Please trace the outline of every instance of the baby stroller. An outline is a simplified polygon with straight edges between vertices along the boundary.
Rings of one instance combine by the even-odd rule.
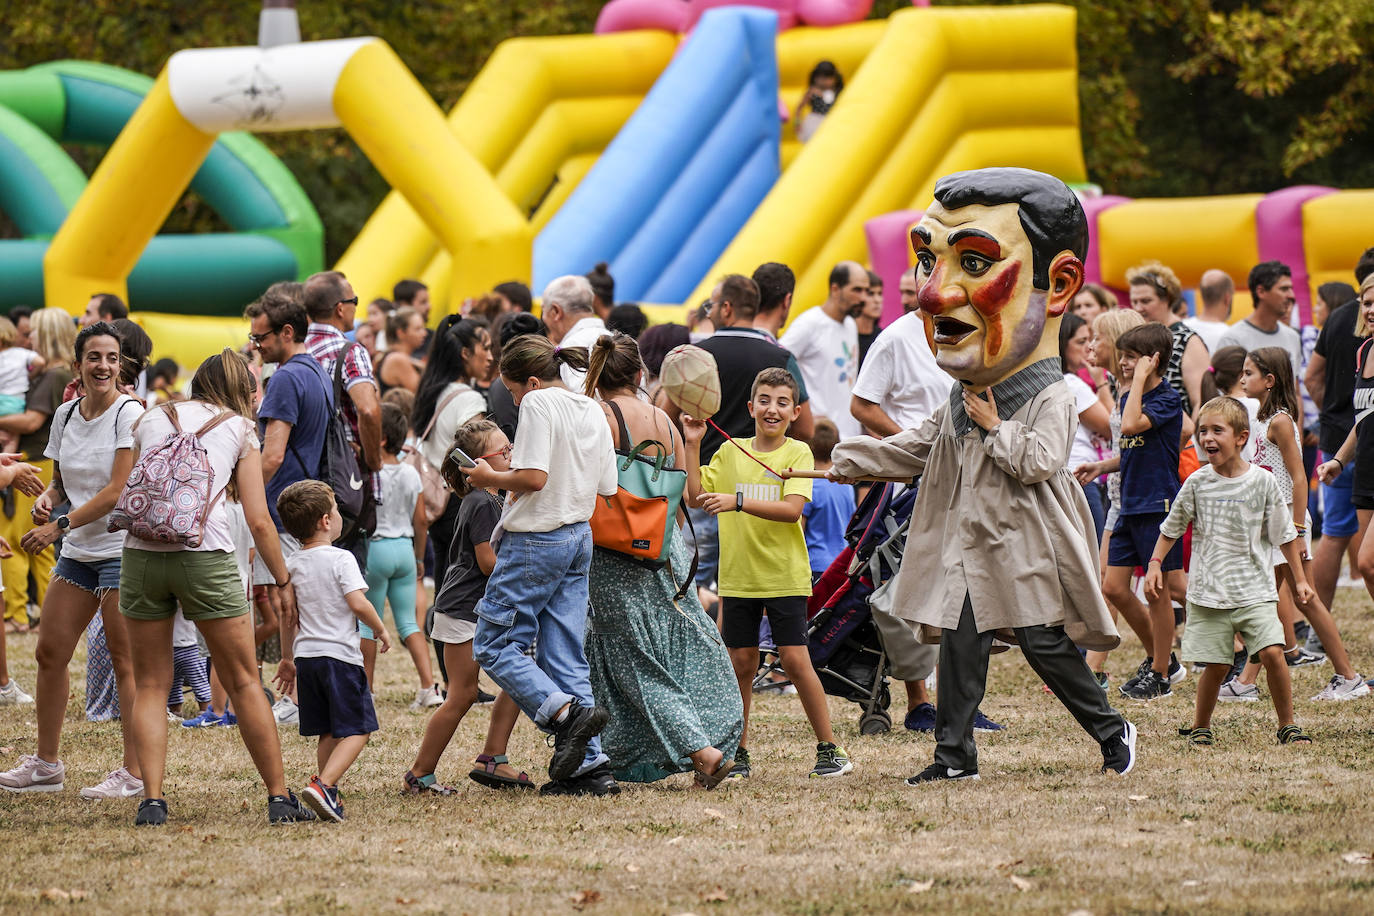
[[[901,559],[917,488],[885,483],[871,488],[856,510],[846,530],[847,546],[816,582],[808,606],[808,646],[812,664],[826,693],[861,705],[860,732],[866,736],[890,731],[889,659],[882,631],[869,606],[870,595],[894,576]],[[754,683],[755,688],[780,686],[781,665],[775,647],[761,646],[762,667]]]

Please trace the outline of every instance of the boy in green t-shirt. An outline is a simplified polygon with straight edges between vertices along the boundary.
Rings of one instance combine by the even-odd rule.
[[[707,468],[700,467],[700,444],[706,428],[706,422],[683,416],[689,500],[718,517],[721,558],[718,579],[722,608],[722,635],[729,652],[744,705],[744,729],[731,778],[750,776],[749,756],[745,747],[753,681],[759,667],[759,629],[763,614],[767,613],[784,672],[793,683],[818,741],[813,777],[841,776],[853,770],[846,751],[834,743],[824,691],[811,663],[808,647],[806,609],[811,586],[808,552],[799,519],[812,490],[810,478],[782,480],[764,466],[812,470],[814,461],[807,444],[786,437],[789,426],[799,415],[797,382],[785,368],[761,370],[754,382],[748,407],[756,425],[753,440],[732,439],[718,450]]]

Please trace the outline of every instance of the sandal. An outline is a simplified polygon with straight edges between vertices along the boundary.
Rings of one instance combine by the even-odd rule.
[[[1280,744],[1304,743],[1309,744],[1313,743],[1312,738],[1308,735],[1296,724],[1292,724],[1284,726],[1278,730],[1277,737]]]
[[[470,779],[486,787],[497,789],[515,788],[520,789],[532,789],[537,788],[526,772],[521,771],[516,779],[500,775],[497,771],[498,767],[509,762],[507,755],[494,755],[480,754],[476,759],[476,765],[469,773]]]
[[[1209,747],[1214,745],[1214,735],[1210,727],[1200,727],[1192,728],[1184,727],[1178,729],[1179,735],[1187,738],[1190,746],[1197,747]]]
[[[694,769],[694,781],[699,787],[710,790],[715,788],[728,777],[735,764],[734,759],[723,759],[715,771],[710,775]]]

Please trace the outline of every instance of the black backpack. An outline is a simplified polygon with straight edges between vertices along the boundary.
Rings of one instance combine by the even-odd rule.
[[[345,348],[337,357],[333,375],[333,391],[326,388],[328,407],[323,443],[316,478],[330,485],[343,521],[342,541],[349,539],[361,524],[367,528],[366,511],[373,501],[367,498],[371,489],[370,472],[361,469],[357,455],[349,440],[348,421],[343,409],[343,398],[347,396],[343,386],[343,368],[345,360],[352,348],[360,345],[355,343]],[[292,450],[301,466],[306,466],[292,445]]]

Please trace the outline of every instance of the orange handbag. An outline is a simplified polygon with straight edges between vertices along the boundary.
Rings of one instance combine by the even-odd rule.
[[[686,483],[686,472],[666,466],[668,449],[658,440],[645,440],[624,456],[618,455],[617,469],[619,485],[615,496],[598,496],[591,522],[593,541],[597,547],[615,551],[655,566],[665,564],[668,558],[672,528]],[[654,448],[659,451],[652,461],[641,453]]]

